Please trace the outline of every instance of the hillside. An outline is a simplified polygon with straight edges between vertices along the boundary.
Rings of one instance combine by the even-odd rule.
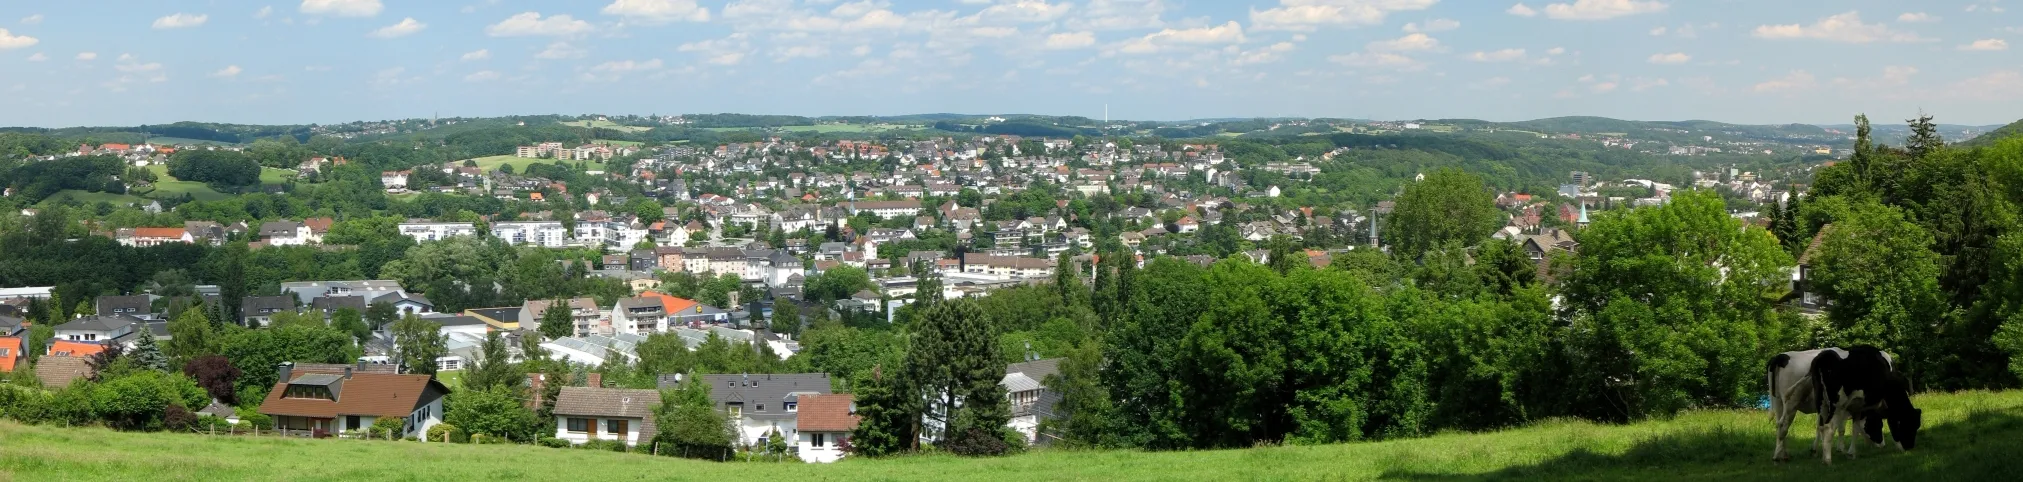
[[[1977,147],[1991,145],[2000,140],[2020,135],[2023,135],[2023,120],[2018,121],[1998,128],[1985,134],[1976,137],[1958,144],[1963,147]]]
[[[1399,479],[1414,480],[1794,480],[1854,473],[1868,479],[2000,480],[2013,466],[2014,448],[2023,443],[2023,391],[1928,395],[1917,398],[1927,417],[1917,451],[1863,447],[1860,459],[1839,458],[1832,468],[1804,456],[1812,417],[1802,417],[1794,429],[1794,462],[1780,465],[1770,462],[1771,428],[1763,411],[1707,411],[1686,413],[1674,419],[1617,426],[1565,421],[1485,434],[1450,434],[1392,442],[1191,452],[1045,451],[994,459],[923,456],[883,460],[848,460],[834,465],[712,463],[643,455],[498,445],[485,446],[124,433],[94,428],[63,428],[0,422],[0,480],[266,480],[288,478],[326,480],[610,480],[629,479],[724,480],[1337,480]]]

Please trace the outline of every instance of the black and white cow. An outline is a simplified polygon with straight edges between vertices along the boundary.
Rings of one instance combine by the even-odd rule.
[[[1771,357],[1767,371],[1770,414],[1776,429],[1776,446],[1772,459],[1781,461],[1790,459],[1785,446],[1788,432],[1798,413],[1819,413],[1819,399],[1811,376],[1814,362],[1820,355],[1829,353],[1842,360],[1847,358],[1849,351],[1838,348],[1821,349],[1787,352]],[[1840,423],[1835,423],[1833,436],[1816,438],[1813,445],[1815,453],[1820,451],[1828,440],[1841,440],[1845,424],[1854,424],[1854,433],[1866,434],[1874,444],[1882,445],[1882,427],[1886,412],[1877,410],[1857,410]],[[1846,440],[1840,449],[1853,454],[1855,441]],[[1888,354],[1877,351],[1886,365],[1892,361]]]
[[[1844,422],[1857,415],[1872,414],[1869,418],[1882,418],[1882,421],[1870,420],[1871,424],[1887,423],[1900,448],[1906,450],[1914,448],[1917,430],[1921,427],[1922,412],[1910,403],[1908,382],[1893,370],[1890,358],[1879,349],[1867,346],[1849,348],[1844,354],[1829,350],[1820,352],[1811,364],[1809,377],[1817,403],[1820,422],[1817,431],[1818,440],[1837,435]],[[1880,427],[1864,430],[1880,445]],[[1822,450],[1823,462],[1831,464],[1832,450]],[[1850,442],[1848,452],[1852,457],[1854,444]]]

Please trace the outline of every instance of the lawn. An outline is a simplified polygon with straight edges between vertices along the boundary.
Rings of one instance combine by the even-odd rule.
[[[472,159],[481,170],[494,171],[505,165],[512,165],[515,173],[523,173],[528,165],[536,163],[552,164],[558,162],[552,159],[524,158],[513,155],[499,155]],[[463,165],[460,160],[457,165]]]
[[[575,121],[561,122],[562,125],[577,127],[596,128],[604,128],[624,131],[629,132],[644,132],[652,129],[651,127],[631,126],[627,126],[610,121],[600,120],[586,120],[582,121]]]
[[[290,180],[295,179],[298,174],[296,170],[266,167],[262,167],[260,178],[260,183],[270,185],[285,184]]]
[[[55,194],[44,199],[40,204],[45,205],[51,205],[66,197],[85,205],[92,205],[102,201],[117,206],[124,206],[130,204],[145,204],[146,200],[138,196],[127,194],[118,194],[99,192],[90,192],[72,189],[59,191]]]
[[[612,140],[604,139],[600,139],[593,142],[608,144],[614,146],[638,147],[644,144],[643,142],[635,141]]]
[[[1771,463],[1771,427],[1763,410],[1694,411],[1671,419],[1619,426],[1555,420],[1502,432],[1442,434],[1426,438],[1370,443],[1180,452],[1043,450],[1004,458],[970,459],[937,455],[878,460],[851,459],[832,465],[710,463],[644,455],[499,445],[477,446],[338,440],[312,440],[113,432],[98,428],[69,428],[0,422],[0,480],[269,480],[277,478],[324,480],[733,480],[1201,480],[1724,480],[2008,480],[2017,446],[2023,446],[2023,391],[1928,395],[1917,398],[1927,417],[1916,452],[1863,446],[1860,459],[1838,458],[1830,468],[1806,456],[1809,433],[1793,438],[1795,461]]]
[[[878,132],[893,130],[918,128],[922,126],[886,124],[820,124],[816,125],[794,126],[781,126],[776,129],[788,132],[845,133],[855,133]],[[754,129],[765,130],[765,128],[749,127],[720,127],[705,129],[719,132],[752,130]]]

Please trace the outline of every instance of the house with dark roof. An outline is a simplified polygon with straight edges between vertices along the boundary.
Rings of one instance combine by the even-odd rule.
[[[1037,430],[1041,422],[1056,417],[1055,406],[1061,401],[1061,393],[1044,385],[1048,377],[1058,374],[1063,358],[1052,358],[1008,364],[1005,377],[999,383],[1005,387],[1013,415],[1007,425],[1025,436],[1029,445],[1050,443],[1050,438],[1041,436]]]
[[[362,316],[368,308],[367,301],[363,296],[324,296],[316,298],[310,302],[310,308],[328,318],[334,315],[336,311],[347,308],[355,310]]]
[[[50,390],[58,390],[66,388],[77,380],[90,378],[94,372],[86,357],[56,356],[45,356],[38,359],[35,365],[35,373],[43,388]]]
[[[99,296],[95,301],[96,313],[107,315],[123,315],[130,316],[144,320],[152,320],[156,318],[152,311],[152,297],[148,295],[132,295],[130,296]]]
[[[736,444],[749,446],[763,444],[767,435],[775,431],[790,437],[796,433],[800,396],[832,393],[831,381],[826,373],[792,374],[701,375],[699,380],[709,385],[711,400],[716,409],[728,415],[736,429],[737,437]],[[664,390],[674,388],[679,381],[663,376],[659,388]]]
[[[520,329],[520,319],[521,307],[500,307],[496,308],[475,308],[464,310],[463,315],[474,317],[499,330],[516,331]]]
[[[59,340],[93,344],[103,344],[122,343],[137,335],[137,330],[144,327],[142,320],[128,315],[97,315],[78,318],[54,327],[54,340]]]
[[[853,394],[848,394],[801,395],[797,413],[796,453],[803,461],[811,463],[833,463],[846,455],[842,449],[851,433],[858,425],[860,417],[857,413]]]
[[[272,316],[276,313],[295,311],[296,298],[292,296],[280,295],[278,296],[247,296],[242,299],[240,314],[242,324],[251,327],[267,326],[272,320]]]
[[[579,445],[594,440],[616,440],[631,446],[650,441],[657,432],[651,408],[660,403],[660,394],[657,390],[590,387],[563,387],[555,401],[553,412],[556,424],[555,437]]]
[[[402,418],[404,427],[397,437],[424,434],[428,428],[442,421],[442,401],[449,389],[430,375],[418,374],[396,374],[365,370],[346,365],[334,370],[324,367],[297,367],[291,363],[277,365],[278,381],[259,407],[259,412],[272,417],[277,428],[334,433],[372,426],[380,417]]]

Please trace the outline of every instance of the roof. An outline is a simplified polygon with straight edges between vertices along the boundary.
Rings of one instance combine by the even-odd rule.
[[[97,315],[78,318],[54,327],[55,331],[93,331],[108,332],[117,331],[123,328],[129,328],[141,321],[137,318],[125,315]]]
[[[663,306],[666,313],[675,313],[695,308],[699,303],[695,301],[665,294],[654,291],[647,291],[640,294],[640,298],[658,298]]]
[[[105,346],[97,343],[62,340],[51,340],[51,343],[45,352],[45,359],[59,357],[86,357],[95,355],[105,350]]]
[[[783,403],[796,400],[800,395],[832,393],[830,378],[824,373],[796,374],[703,375],[701,379],[711,387],[710,395],[713,405],[721,409],[728,403],[741,403],[744,407],[743,412],[744,417],[759,419],[788,419],[794,415],[784,410]],[[758,410],[761,404],[765,405],[765,410]],[[663,384],[663,389],[670,387]]]
[[[1027,391],[1038,390],[1042,388],[1041,383],[1023,373],[1008,373],[1000,380],[1000,385],[1004,386],[1006,391],[1012,393]]]
[[[138,227],[132,229],[132,236],[135,238],[167,238],[178,239],[182,237],[186,234],[186,228],[176,227]]]
[[[82,357],[46,356],[39,359],[35,368],[36,375],[46,389],[61,389],[66,388],[77,379],[88,377],[93,371],[86,359]]]
[[[354,296],[323,296],[312,300],[310,306],[316,310],[327,311],[334,311],[345,308],[350,308],[358,311],[362,314],[367,310],[368,306],[364,297],[352,295]]]
[[[109,314],[120,313],[119,309],[130,309],[129,313],[151,313],[152,301],[148,295],[132,295],[128,296],[101,296],[96,299],[97,312]]]
[[[555,402],[553,413],[559,415],[639,418],[652,419],[652,406],[660,403],[660,394],[657,390],[586,387],[563,387]]]
[[[297,229],[303,226],[301,223],[290,221],[274,221],[262,223],[259,230],[260,236],[282,236],[287,237],[297,235]]]
[[[251,312],[262,309],[291,310],[295,308],[295,298],[291,296],[280,295],[278,296],[247,296],[243,298],[241,308],[243,312]]]
[[[16,337],[0,337],[0,372],[11,372],[15,369],[17,362],[22,356],[23,339]]]
[[[484,325],[487,323],[479,318],[471,316],[457,315],[452,315],[448,316],[429,316],[419,318],[422,320],[435,323],[441,326],[459,326]]]
[[[1823,226],[1808,244],[1808,246],[1797,261],[1797,265],[1808,265],[1813,257],[1815,257],[1823,244],[1825,239],[1834,227],[1831,223]]]
[[[1007,374],[1022,373],[1033,380],[1043,382],[1046,377],[1059,373],[1059,366],[1066,358],[1053,358],[1009,364],[1006,370]]]
[[[299,398],[283,398],[289,383],[322,381],[332,375],[316,373],[300,374],[289,381],[277,382],[259,408],[261,414],[329,418],[345,415],[364,415],[380,417],[406,417],[418,406],[448,393],[448,389],[429,375],[417,374],[354,373],[350,379],[342,380],[342,391],[336,393],[338,400],[330,400]]]
[[[797,410],[797,429],[801,431],[820,432],[841,432],[853,430],[858,424],[860,417],[854,413],[854,396],[850,394],[829,394],[825,395],[808,395],[799,398]]]

